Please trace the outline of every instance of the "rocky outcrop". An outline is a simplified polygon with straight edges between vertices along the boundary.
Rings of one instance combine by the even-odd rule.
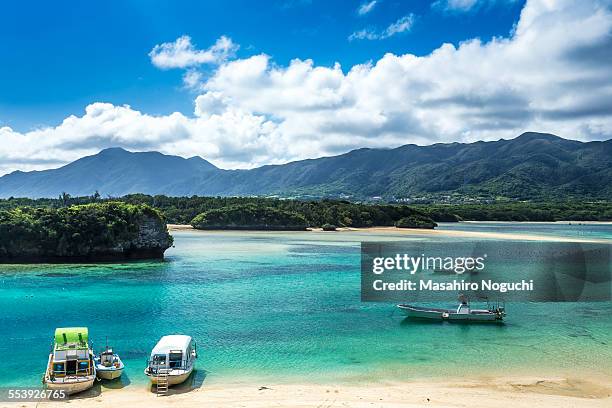
[[[145,205],[134,205],[122,203],[108,202],[108,203],[74,206],[57,209],[42,209],[22,208],[0,212],[0,263],[86,262],[102,262],[143,259],[161,259],[166,249],[172,245],[173,240],[167,229],[166,222],[158,211]]]
[[[436,223],[428,217],[415,215],[402,218],[395,223],[395,226],[398,228],[426,229],[433,229],[437,227],[437,223]]]

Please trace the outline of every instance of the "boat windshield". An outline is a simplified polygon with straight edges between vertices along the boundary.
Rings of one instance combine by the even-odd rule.
[[[102,353],[100,356],[100,363],[106,366],[110,366],[111,365],[115,362],[115,358],[113,354],[106,353]]]
[[[182,366],[182,352],[180,351],[171,351],[169,354],[169,366],[172,368],[178,368]]]
[[[64,350],[60,349],[56,349],[53,357],[55,361],[71,360],[82,359],[88,359],[88,349]]]
[[[166,366],[166,355],[164,355],[156,354],[155,356],[154,354],[151,360],[151,365],[158,366]]]

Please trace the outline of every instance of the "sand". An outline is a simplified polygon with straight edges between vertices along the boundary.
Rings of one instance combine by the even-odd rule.
[[[171,388],[168,395],[158,397],[144,387],[134,386],[119,390],[98,389],[93,395],[78,397],[69,402],[41,403],[6,403],[0,406],[47,407],[149,407],[163,406],[180,407],[253,407],[257,408],[280,407],[466,407],[474,408],[509,407],[515,408],[566,407],[612,407],[612,380],[594,380],[543,377],[508,377],[504,378],[486,378],[455,380],[440,380],[405,382],[380,382],[368,384],[339,385],[305,384],[263,384],[206,385],[194,390],[178,392]]]
[[[463,238],[479,238],[505,240],[545,241],[556,242],[587,242],[604,243],[609,244],[609,241],[602,239],[596,239],[567,237],[547,235],[543,235],[516,233],[506,233],[492,232],[470,231],[447,230],[429,229],[416,229],[389,227],[374,227],[370,228],[347,228],[346,230],[378,233],[399,234],[441,236]]]
[[[435,229],[422,229],[400,228],[389,226],[383,227],[355,228],[351,227],[339,228],[335,231],[324,231],[319,228],[310,228],[306,231],[282,231],[282,233],[303,233],[334,234],[346,232],[354,232],[396,235],[403,234],[414,236],[433,236],[484,239],[513,240],[558,242],[573,242],[600,243],[609,244],[610,240],[591,238],[580,238],[545,235],[540,235],[516,233],[508,233],[473,231],[466,231]],[[239,230],[196,230],[191,225],[168,224],[169,231],[193,231],[201,233],[245,233],[251,231]],[[275,231],[256,231],[264,233],[275,233]]]
[[[191,230],[195,230],[194,229],[191,225],[175,224],[167,224],[168,230],[171,231]]]

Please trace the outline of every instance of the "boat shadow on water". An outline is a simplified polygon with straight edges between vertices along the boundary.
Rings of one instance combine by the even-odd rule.
[[[488,326],[501,328],[505,328],[508,324],[504,321],[488,321],[466,320],[458,320],[454,321],[442,320],[443,319],[438,320],[414,317],[404,317],[400,323],[400,326],[407,327],[417,325],[442,325],[457,326],[465,328],[471,326]]]
[[[120,377],[110,380],[102,380],[97,382],[104,388],[107,389],[121,389],[126,387],[130,385],[131,381],[128,375],[124,372]]]
[[[80,400],[84,399],[95,398],[101,395],[104,389],[121,389],[131,384],[129,377],[124,373],[121,377],[111,380],[95,381],[93,386],[89,389],[75,394],[70,395],[69,400]]]
[[[206,378],[207,374],[206,370],[202,369],[198,370],[194,369],[188,378],[183,382],[179,384],[174,385],[170,387],[165,395],[176,395],[188,393],[201,388]],[[150,391],[154,393],[156,392],[156,387],[153,383],[150,386]]]
[[[77,393],[69,395],[69,401],[87,399],[91,398],[95,398],[101,395],[102,391],[102,385],[99,381],[95,381],[92,387],[84,391]]]

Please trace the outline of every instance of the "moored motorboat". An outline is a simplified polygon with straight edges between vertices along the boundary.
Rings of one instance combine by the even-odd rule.
[[[194,369],[197,356],[196,343],[190,336],[182,335],[168,335],[162,337],[153,349],[144,372],[157,387],[158,393],[163,393],[170,386],[182,383],[189,377]]]
[[[458,308],[454,309],[448,309],[427,307],[405,304],[400,304],[396,306],[408,317],[418,319],[424,319],[444,321],[481,322],[501,322],[506,315],[505,308],[498,303],[487,307],[487,309],[472,309],[467,298],[463,296],[460,296]]]
[[[104,351],[99,354],[95,356],[94,360],[96,367],[97,375],[99,379],[112,380],[118,378],[122,375],[124,369],[124,365],[119,356],[113,352],[113,350],[107,346]]]
[[[96,375],[96,370],[93,353],[88,341],[88,329],[84,327],[73,327],[69,328],[56,328],[52,350],[49,356],[47,367],[43,378],[43,382],[48,389],[64,391],[67,394],[73,394],[87,390],[93,386]]]

